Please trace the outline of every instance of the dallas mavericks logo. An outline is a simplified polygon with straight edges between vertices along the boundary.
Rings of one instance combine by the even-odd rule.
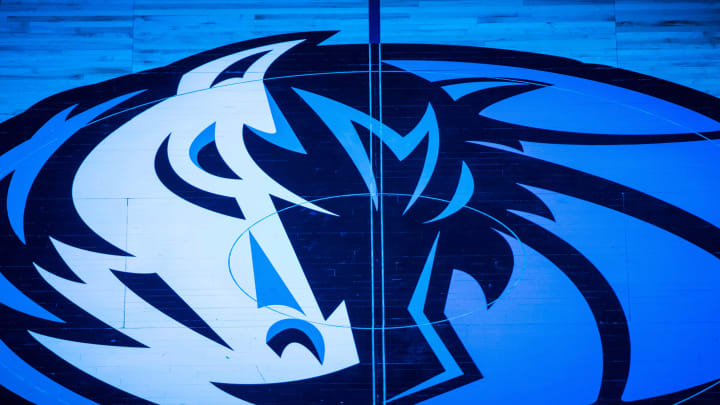
[[[0,175],[6,212],[2,217],[0,383],[14,394],[39,403],[420,403],[608,403],[650,401],[672,404],[711,386],[720,376],[720,305],[719,122],[720,101],[689,89],[626,71],[534,54],[455,46],[383,45],[381,88],[369,70],[366,45],[322,45],[330,33],[302,33],[248,41],[202,53],[169,66],[62,93],[1,124]]]

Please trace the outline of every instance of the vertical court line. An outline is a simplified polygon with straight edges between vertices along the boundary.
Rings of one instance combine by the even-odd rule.
[[[386,402],[387,395],[386,384],[386,341],[385,330],[386,326],[385,299],[385,269],[384,246],[384,200],[383,155],[384,148],[382,114],[383,110],[382,99],[382,79],[381,20],[381,0],[369,0],[370,12],[370,19],[369,23],[370,27],[369,40],[371,44],[377,44],[378,56],[377,54],[378,76],[378,118],[379,126],[378,130],[379,142],[379,149],[378,153],[379,163],[379,202],[378,207],[380,223],[380,267],[381,335],[382,371],[382,404]]]
[[[369,159],[372,167],[374,161],[373,156],[373,144],[374,140],[373,123],[373,84],[372,75],[373,73],[372,44],[379,42],[380,16],[380,0],[368,0],[368,61],[369,115],[370,119],[369,138]],[[375,258],[374,251],[374,208],[373,197],[371,194],[369,199],[370,235],[370,249],[371,271],[370,277],[371,299],[371,364],[372,368],[371,372],[372,384],[372,403],[375,404],[377,400],[376,373],[376,366],[375,333],[376,329],[375,316],[375,273],[374,262]],[[380,142],[380,148],[382,151],[382,139]],[[380,199],[382,201],[382,193]]]
[[[376,374],[375,370],[376,366],[375,359],[375,312],[374,259],[374,207],[372,193],[369,197],[369,211],[370,233],[370,262],[371,314],[371,326],[370,330],[371,336],[371,360],[372,368],[371,372],[372,380],[372,403],[374,404],[376,400]],[[373,129],[372,110],[373,106],[372,99],[372,46],[369,42],[368,47],[368,69],[369,91],[369,115],[369,157],[372,167],[373,157]]]
[[[381,336],[382,351],[383,405],[386,401],[386,350],[385,331],[386,326],[385,305],[385,270],[384,247],[384,195],[383,172],[383,132],[382,113],[383,109],[382,100],[382,57],[381,44],[379,41],[378,46],[378,88],[379,132],[379,167],[380,186],[379,211],[380,221],[381,273]]]

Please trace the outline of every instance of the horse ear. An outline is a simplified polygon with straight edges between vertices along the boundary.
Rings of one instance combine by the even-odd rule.
[[[573,76],[526,68],[478,63],[447,61],[393,60],[384,62],[434,82],[452,80],[454,84],[446,85],[442,88],[454,99],[498,86],[537,85],[536,89],[522,92],[488,105],[479,106],[478,115],[494,120],[529,128],[570,133],[612,135],[670,135],[713,132],[720,131],[720,123],[704,115],[679,105],[649,95],[610,84]]]
[[[197,67],[183,75],[178,86],[177,94],[182,94],[190,92],[208,89],[217,85],[226,85],[244,81],[262,80],[269,67],[278,57],[305,40],[301,40],[282,42],[245,50],[221,57]],[[217,81],[229,68],[242,66],[246,69],[239,77],[232,77],[225,80]],[[249,62],[243,65],[243,61]]]

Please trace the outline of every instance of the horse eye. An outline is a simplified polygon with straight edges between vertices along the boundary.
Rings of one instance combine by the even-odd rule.
[[[216,126],[214,122],[198,134],[198,135],[192,143],[189,152],[190,157],[194,164],[203,170],[216,176],[231,179],[240,179],[235,173],[227,164],[223,159],[218,150],[215,140],[215,130]]]
[[[161,183],[171,192],[183,199],[191,203],[206,209],[226,215],[242,219],[246,219],[245,218],[235,198],[227,196],[215,194],[198,188],[188,183],[176,173],[170,163],[168,155],[168,143],[170,134],[161,145],[156,154],[155,159],[155,168],[156,174]],[[194,157],[193,161],[200,167],[198,161]],[[191,154],[192,157],[197,155]]]
[[[239,180],[240,178],[227,164],[223,159],[218,151],[216,143],[212,141],[200,149],[197,156],[197,162],[199,167],[207,172],[216,176],[231,179],[235,179]]]

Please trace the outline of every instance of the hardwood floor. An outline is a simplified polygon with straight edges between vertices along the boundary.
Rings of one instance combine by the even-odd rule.
[[[333,43],[359,43],[367,41],[367,2],[362,0],[293,2],[289,1],[259,2],[255,0],[218,0],[211,2],[182,1],[160,2],[149,0],[122,1],[64,0],[52,1],[3,0],[0,4],[0,89],[0,121],[13,116],[45,97],[64,90],[163,65],[199,51],[250,38],[286,32],[310,30],[342,30]],[[720,1],[666,1],[628,0],[606,1],[570,0],[514,0],[502,2],[461,0],[440,1],[396,0],[384,2],[382,10],[382,41],[387,42],[414,42],[474,45],[536,52],[568,57],[587,62],[620,67],[652,75],[720,96]]]

